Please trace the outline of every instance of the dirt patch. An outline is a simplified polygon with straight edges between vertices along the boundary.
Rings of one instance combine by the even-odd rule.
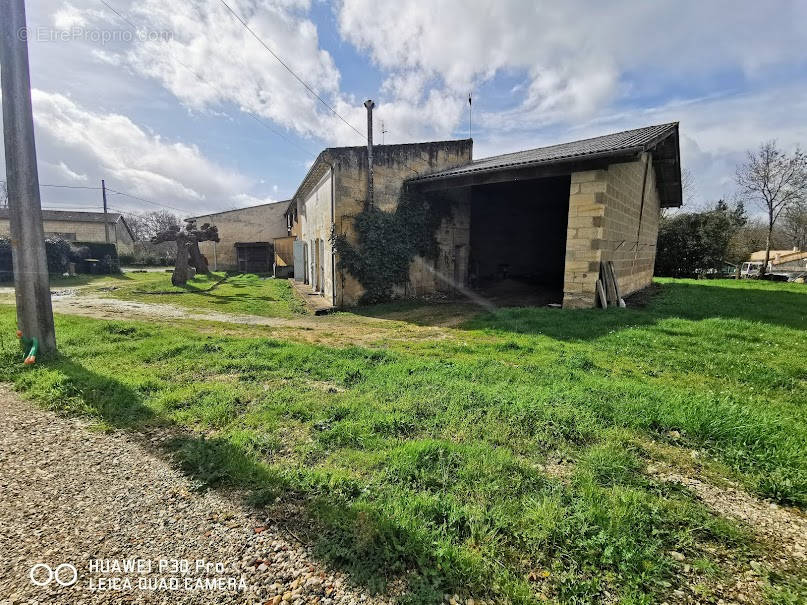
[[[194,329],[222,335],[274,337],[330,346],[383,346],[386,341],[441,340],[452,337],[452,331],[438,326],[424,326],[406,322],[341,313],[324,316],[303,316],[292,318],[284,318],[234,314],[211,311],[196,311],[162,303],[148,303],[91,296],[66,295],[53,298],[53,310],[58,313],[113,320],[133,320],[157,322],[195,321]]]
[[[695,477],[685,475],[670,467],[654,465],[649,465],[648,472],[660,481],[676,483],[689,489],[708,507],[718,514],[738,520],[746,524],[760,540],[776,551],[778,562],[788,564],[807,565],[807,516],[799,510],[759,500],[731,482],[725,486],[717,486]]]

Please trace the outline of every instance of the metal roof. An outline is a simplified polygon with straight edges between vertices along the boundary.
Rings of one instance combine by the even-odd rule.
[[[589,157],[599,157],[651,150],[660,142],[677,132],[678,122],[673,122],[624,131],[582,140],[484,158],[473,161],[467,165],[409,179],[414,182],[442,179],[474,173],[493,171],[503,168],[513,168],[552,163],[574,159],[585,159]]]
[[[57,210],[42,210],[42,216],[43,220],[58,221],[85,222],[104,222],[104,212],[98,212],[65,211]],[[110,223],[116,223],[121,217],[120,213],[109,212],[106,220]],[[2,208],[0,211],[0,219],[9,219],[9,208]]]

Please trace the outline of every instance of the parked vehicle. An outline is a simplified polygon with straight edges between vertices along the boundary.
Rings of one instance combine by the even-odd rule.
[[[740,277],[743,278],[755,277],[759,276],[763,263],[761,262],[743,262],[740,273]]]

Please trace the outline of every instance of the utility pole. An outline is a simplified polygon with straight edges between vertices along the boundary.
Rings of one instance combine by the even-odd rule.
[[[0,4],[0,81],[2,88],[5,156],[9,206],[11,239],[18,327],[25,339],[37,338],[41,354],[56,353],[56,344],[50,293],[38,177],[31,100],[29,67],[24,0],[3,0]]]
[[[373,206],[374,202],[374,197],[373,158],[373,134],[372,111],[376,104],[369,98],[364,104],[367,110],[367,138],[368,160],[368,176],[367,180],[368,184],[367,199],[368,206]]]
[[[107,203],[107,198],[106,193],[105,182],[102,178],[101,184],[103,203],[104,222],[105,230],[105,239],[106,243],[110,243],[109,226],[108,220]]]

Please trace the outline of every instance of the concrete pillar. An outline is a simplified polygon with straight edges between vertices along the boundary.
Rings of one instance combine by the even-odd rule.
[[[0,57],[2,85],[3,123],[7,182],[9,199],[10,226],[18,327],[26,338],[38,338],[40,354],[55,353],[56,347],[42,220],[31,103],[29,67],[27,43],[20,33],[26,28],[24,0],[6,0],[0,3]]]

